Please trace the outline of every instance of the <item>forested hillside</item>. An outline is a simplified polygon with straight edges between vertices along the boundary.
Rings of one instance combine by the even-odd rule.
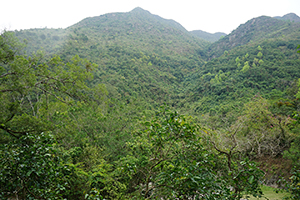
[[[298,33],[300,29],[300,23],[282,20],[280,20],[266,16],[262,16],[260,17],[251,19],[244,24],[242,24],[236,29],[231,33],[225,37],[211,45],[208,49],[208,54],[210,58],[218,57],[222,55],[226,51],[230,50],[236,47],[253,43],[259,43],[265,40],[269,39],[278,40],[282,40],[299,39]]]
[[[33,29],[10,32],[2,31],[0,39],[0,95],[1,103],[0,126],[0,198],[5,199],[11,198],[28,199],[230,199],[236,199],[262,196],[261,185],[276,185],[287,191],[290,199],[299,199],[300,120],[299,116],[300,40],[300,24],[296,15],[292,14],[275,18],[264,16],[252,19],[238,27],[230,34],[211,34],[201,31],[188,31],[176,21],[163,19],[139,7],[127,13],[113,13],[87,18],[65,29]]]
[[[83,58],[86,58],[99,66],[94,69],[94,81],[106,84],[111,95],[113,94],[123,97],[129,96],[135,98],[142,97],[142,100],[146,99],[157,105],[174,101],[182,89],[180,84],[187,75],[203,65],[203,50],[209,43],[194,37],[187,32],[181,25],[171,20],[166,20],[154,15],[140,8],[137,8],[128,13],[114,13],[92,18],[88,18],[64,30],[51,31],[33,30],[27,30],[17,33],[21,39],[27,39],[29,47],[27,51],[31,51],[36,50],[41,47],[54,51],[64,60],[69,60],[72,55],[78,55]],[[43,35],[48,35],[48,39],[43,40]],[[59,45],[62,41],[64,45]]]

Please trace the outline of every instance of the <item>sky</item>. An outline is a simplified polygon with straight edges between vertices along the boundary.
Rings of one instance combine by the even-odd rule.
[[[1,4],[0,21],[0,30],[15,30],[35,28],[65,28],[78,22],[85,18],[102,15],[107,13],[122,12],[128,12],[139,6],[151,13],[167,19],[172,19],[176,21],[189,31],[196,30],[202,30],[210,33],[221,32],[228,34],[240,25],[245,23],[250,19],[264,15],[272,17],[277,16],[282,16],[289,13],[294,13],[300,16],[300,0],[177,0],[104,0],[14,0],[2,0]]]

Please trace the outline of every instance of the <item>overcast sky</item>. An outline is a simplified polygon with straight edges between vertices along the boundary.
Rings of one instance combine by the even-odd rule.
[[[274,17],[275,16],[281,16],[292,12],[300,16],[300,0],[207,0],[129,0],[39,0],[2,0],[1,4],[0,21],[0,29],[14,30],[36,28],[65,28],[74,24],[87,17],[92,17],[114,12],[128,12],[132,10],[136,7],[140,7],[152,13],[167,19],[173,19],[185,27],[188,31],[195,30],[201,30],[212,33],[221,32],[229,33],[240,25],[255,17],[263,15]]]

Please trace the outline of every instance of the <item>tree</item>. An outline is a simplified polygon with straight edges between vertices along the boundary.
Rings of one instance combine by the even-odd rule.
[[[53,129],[49,121],[52,115],[50,107],[59,102],[69,105],[74,105],[75,101],[86,101],[91,97],[87,95],[91,89],[87,86],[86,81],[93,76],[84,68],[89,62],[76,56],[69,62],[65,63],[57,56],[48,59],[44,57],[42,53],[38,53],[30,57],[21,54],[19,47],[21,46],[10,32],[3,32],[0,37],[0,99],[1,103],[0,126],[1,133],[7,133],[11,136],[18,138],[27,133],[39,133]]]
[[[69,62],[64,62],[57,56],[47,58],[40,52],[30,57],[21,53],[22,44],[9,32],[3,32],[0,36],[0,100],[1,104],[0,123],[0,177],[1,197],[6,198],[15,197],[25,199],[35,199],[80,198],[90,191],[90,175],[81,168],[78,163],[69,162],[68,156],[72,157],[76,153],[65,151],[66,144],[61,138],[60,131],[65,129],[64,134],[87,123],[90,113],[81,118],[73,114],[83,114],[79,111],[89,105],[94,112],[98,112],[96,117],[101,116],[99,108],[106,88],[102,85],[97,85],[93,88],[88,87],[88,83],[92,76],[90,72],[95,65],[75,55]],[[94,157],[93,165],[99,164],[100,156],[96,157],[94,151],[98,150],[95,146],[90,148],[77,148],[78,152],[94,152],[89,158]],[[85,160],[85,164],[89,167],[95,169],[90,163]],[[54,140],[60,137],[59,146]],[[73,145],[67,144],[71,147],[66,150],[72,150]],[[72,133],[67,133],[70,139]],[[68,159],[62,160],[62,155]],[[51,131],[56,134],[50,136]],[[78,128],[76,132],[82,133]],[[73,129],[67,128],[73,125]],[[78,142],[78,146],[82,145]]]
[[[262,49],[260,45],[256,48],[260,51],[262,51]]]
[[[237,134],[237,140],[239,141],[239,145],[240,151],[244,152],[248,156],[257,158],[266,155],[274,157],[283,153],[289,146],[292,138],[292,134],[288,126],[294,121],[289,117],[277,115],[273,115],[269,110],[270,105],[267,100],[259,96],[255,96],[253,100],[244,105],[244,111],[238,119],[235,124],[235,126],[241,126]]]
[[[168,110],[162,110],[154,119],[145,123],[146,127],[135,134],[132,141],[127,142],[127,148],[131,149],[130,154],[123,158],[122,157],[118,170],[120,174],[120,178],[127,182],[129,197],[153,199],[159,198],[200,199],[235,199],[240,198],[245,194],[251,194],[255,196],[261,195],[259,184],[263,174],[254,164],[248,160],[237,160],[235,153],[235,145],[228,151],[222,148],[215,142],[212,148],[211,143],[206,143],[206,141],[212,141],[209,136],[211,131],[205,129],[194,123],[193,119]]]
[[[240,67],[241,63],[240,65],[240,58],[238,56],[235,60],[237,67]]]
[[[65,172],[70,169],[66,166],[62,165],[61,160],[57,155],[55,148],[55,144],[53,136],[43,133],[38,136],[28,134],[22,135],[19,139],[15,139],[8,144],[0,144],[0,185],[1,189],[0,196],[1,199],[13,198],[18,199],[53,199],[62,198],[63,194],[68,187],[69,189],[69,180],[67,180]]]
[[[172,112],[167,110],[163,110],[151,121],[145,122],[146,130],[137,132],[133,140],[127,143],[127,147],[131,149],[131,153],[127,156],[123,158],[119,169],[124,179],[128,181],[128,192],[132,193],[131,196],[147,198],[176,198],[186,199],[191,197],[198,198],[216,198],[224,196],[230,191],[226,187],[222,188],[216,174],[213,170],[213,155],[202,146],[201,138],[199,132],[201,128],[193,123],[189,118],[181,115],[176,112]]]
[[[243,195],[252,195],[255,197],[262,197],[262,192],[260,186],[263,176],[263,172],[259,169],[257,167],[255,163],[250,161],[247,157],[245,159],[243,156],[243,152],[240,151],[240,142],[237,138],[237,134],[242,124],[238,124],[230,127],[225,130],[205,130],[203,131],[209,135],[208,140],[209,144],[218,154],[219,152],[217,166],[215,167],[222,179],[227,185],[231,187],[231,192],[228,196],[229,199],[239,199],[243,197]]]
[[[244,64],[244,66],[241,71],[244,72],[248,71],[250,68],[249,63],[247,60]]]
[[[260,52],[258,52],[257,56],[258,58],[262,58],[263,54]]]

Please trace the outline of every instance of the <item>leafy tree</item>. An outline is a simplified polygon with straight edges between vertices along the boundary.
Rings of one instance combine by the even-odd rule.
[[[134,140],[127,142],[127,147],[132,150],[127,156],[121,159],[120,165],[118,170],[122,179],[127,182],[128,187],[128,191],[130,198],[136,197],[145,198],[169,198],[171,197],[183,199],[193,198],[200,199],[235,199],[240,198],[245,194],[251,194],[255,196],[261,195],[261,191],[259,185],[263,174],[254,163],[247,160],[237,160],[233,150],[235,145],[229,153],[213,144],[215,148],[211,149],[211,146],[207,146],[206,140],[210,131],[206,130],[194,123],[192,119],[174,112],[164,110],[151,121],[145,123],[146,127],[145,131],[138,131],[134,136]],[[224,160],[223,155],[228,155]]]
[[[244,152],[249,156],[260,157],[264,155],[268,155],[274,157],[282,154],[289,146],[293,136],[288,126],[294,121],[289,117],[277,115],[273,115],[269,110],[270,105],[267,100],[259,96],[255,96],[253,100],[248,103],[244,105],[244,111],[237,121],[235,126],[241,126],[237,134],[237,137],[239,141],[240,150]]]
[[[257,55],[258,58],[262,58],[263,55],[260,51]]]
[[[153,120],[145,123],[146,127],[145,131],[137,132],[133,141],[127,142],[127,147],[131,148],[131,153],[122,159],[122,164],[120,169],[122,174],[127,174],[128,186],[129,184],[128,192],[134,193],[131,196],[141,196],[144,198],[168,198],[172,197],[176,198],[187,198],[191,197],[200,198],[216,198],[224,195],[230,190],[222,188],[215,173],[212,171],[213,165],[213,155],[202,147],[200,134],[199,136],[200,127],[193,125],[191,121],[187,117],[180,115],[176,112],[172,112],[165,110]]]
[[[86,84],[86,80],[92,76],[85,68],[89,63],[85,60],[81,59],[76,55],[71,62],[65,63],[57,56],[47,60],[41,53],[37,54],[32,57],[28,57],[19,53],[18,44],[13,36],[8,32],[4,32],[0,37],[2,43],[0,51],[1,60],[0,67],[0,97],[1,101],[0,128],[2,133],[6,132],[12,136],[18,138],[27,133],[38,133],[52,129],[51,125],[49,121],[52,114],[49,108],[55,102],[61,102],[67,105],[72,105],[77,100],[87,101],[89,96],[85,95],[90,91]]]
[[[237,56],[235,60],[237,67],[240,67],[241,63],[240,65],[240,58],[238,57]]]
[[[262,51],[262,49],[260,45],[256,48],[260,51]]]
[[[209,135],[208,140],[211,147],[219,153],[218,162],[220,163],[215,167],[218,172],[219,170],[219,175],[223,181],[225,181],[227,185],[231,187],[231,192],[228,198],[231,199],[238,199],[242,198],[245,194],[249,195],[253,195],[255,197],[261,197],[263,194],[260,185],[262,181],[263,176],[263,172],[258,168],[254,162],[249,161],[249,158],[243,158],[243,152],[240,151],[240,143],[237,138],[237,134],[240,128],[241,124],[237,126],[233,126],[226,130],[205,130],[204,132]]]
[[[244,72],[248,71],[250,68],[249,62],[247,60],[244,64],[244,65],[241,71]]]
[[[8,144],[0,144],[0,184],[1,190],[0,195],[1,199],[9,198],[24,199],[57,199],[62,198],[64,194],[69,187],[69,182],[66,178],[64,172],[68,170],[68,167],[61,164],[61,160],[55,150],[55,143],[53,138],[54,137],[48,134],[42,133],[39,136],[27,134],[23,135],[19,138],[12,141]]]

